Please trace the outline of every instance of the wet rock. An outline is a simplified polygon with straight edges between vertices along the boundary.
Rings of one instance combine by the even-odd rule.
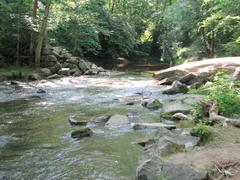
[[[70,68],[61,68],[58,72],[59,75],[68,76],[70,73],[69,74]]]
[[[41,79],[40,75],[36,73],[32,73],[34,74],[31,74],[28,76],[28,80],[33,81]]]
[[[42,76],[47,76],[51,75],[51,73],[50,69],[46,68],[42,68],[41,67],[40,72]]]
[[[61,78],[63,76],[56,74],[54,74],[49,76],[48,75],[47,79],[54,79]]]
[[[107,120],[106,126],[110,127],[114,126],[112,127],[116,126],[120,126],[129,124],[129,120],[127,116],[117,114],[112,116],[111,116],[108,121]]]
[[[182,113],[175,113],[172,117],[173,120],[187,120],[190,118],[188,116]]]
[[[130,103],[126,103],[126,105],[131,106],[135,104],[134,102],[128,102]]]
[[[183,84],[182,83],[178,81],[174,81],[171,87],[168,89],[164,91],[163,90],[163,94],[167,94],[171,95],[180,93],[184,93],[184,94],[188,92],[188,88],[187,85]]]
[[[81,139],[85,137],[89,137],[93,135],[93,131],[89,128],[82,128],[78,130],[72,132],[71,135],[72,138]]]
[[[149,139],[143,139],[142,141],[138,142],[139,145],[143,147],[149,146],[150,145],[156,142],[155,139],[151,138],[147,138]]]
[[[155,99],[154,100],[150,100],[149,102],[146,101],[142,103],[142,107],[143,106],[151,110],[156,110],[162,107],[163,105],[159,100]]]
[[[46,91],[42,89],[38,89],[37,92],[37,93],[42,94],[46,93]]]
[[[10,83],[11,85],[15,85],[20,86],[20,82],[16,81],[11,81]]]
[[[176,125],[175,124],[171,124],[155,123],[133,123],[132,126],[134,130],[140,130],[148,128],[151,129],[165,128],[170,129],[175,129],[176,127]]]
[[[78,125],[83,126],[87,125],[87,124],[89,121],[89,119],[79,117],[79,118],[72,116],[68,118],[69,123],[72,125]]]
[[[4,174],[0,172],[0,180],[11,180],[11,178],[6,174]]]
[[[51,73],[53,73],[53,74],[58,72],[62,67],[60,63],[56,63],[53,67],[50,68]]]
[[[111,116],[110,115],[107,115],[103,116],[97,117],[91,120],[92,122],[99,123],[106,123],[109,119]]]
[[[75,69],[71,69],[69,72],[69,75],[74,76],[78,76],[82,75],[81,69],[80,71],[78,68],[73,68]]]

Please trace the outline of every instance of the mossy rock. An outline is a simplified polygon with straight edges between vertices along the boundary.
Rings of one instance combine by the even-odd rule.
[[[85,137],[89,137],[93,135],[93,131],[89,128],[81,128],[77,130],[72,132],[71,135],[72,138],[81,139]]]

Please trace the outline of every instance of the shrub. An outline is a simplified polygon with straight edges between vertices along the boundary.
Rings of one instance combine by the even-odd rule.
[[[209,126],[208,127],[205,123],[201,122],[197,124],[192,130],[191,134],[195,136],[200,137],[202,143],[205,143],[210,140],[213,136],[215,132],[213,128]]]
[[[240,113],[240,88],[236,86],[234,86],[229,77],[225,75],[219,75],[221,76],[216,76],[216,77],[213,84],[209,89],[209,96],[208,94],[209,99],[211,99],[217,101],[220,114],[228,116],[234,115],[232,114],[236,113],[236,114]]]

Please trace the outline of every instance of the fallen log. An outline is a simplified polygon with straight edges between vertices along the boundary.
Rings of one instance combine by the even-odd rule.
[[[209,121],[213,122],[216,121],[222,121],[226,124],[230,124],[236,127],[240,128],[240,119],[234,119],[219,115],[219,110],[217,104],[217,102],[215,101],[208,101],[208,102],[204,104],[205,108],[207,103],[207,106],[211,105],[210,106],[208,111],[209,117]]]

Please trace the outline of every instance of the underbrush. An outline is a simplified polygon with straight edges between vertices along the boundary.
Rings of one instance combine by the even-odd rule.
[[[221,72],[216,75],[213,82],[212,83],[208,83],[204,85],[198,89],[194,89],[192,92],[205,95],[204,101],[211,100],[212,100],[218,103],[217,104],[219,110],[219,114],[222,115],[230,117],[234,116],[234,114],[240,114],[240,82],[238,81],[233,82],[228,75],[225,74]],[[198,116],[200,114],[194,114]]]
[[[26,75],[34,72],[37,71],[37,70],[31,67],[9,67],[5,68],[1,68],[0,71],[0,75],[6,77],[8,79],[23,79]]]

